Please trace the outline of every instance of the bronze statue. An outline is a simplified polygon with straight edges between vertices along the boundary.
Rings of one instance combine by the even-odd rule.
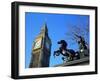
[[[73,60],[76,55],[75,56],[76,52],[72,49],[68,49],[67,46],[68,45],[66,41],[65,40],[61,40],[57,42],[59,43],[57,44],[60,44],[59,50],[55,51],[54,52],[54,57],[57,56],[59,56],[61,54],[65,57],[62,57],[62,60],[65,61],[65,58],[69,58],[67,59],[68,61]]]
[[[84,53],[85,56],[88,56],[89,54],[89,47],[88,49],[87,44],[84,38],[85,37],[80,36],[76,34],[75,35],[78,39],[79,51],[80,53]]]

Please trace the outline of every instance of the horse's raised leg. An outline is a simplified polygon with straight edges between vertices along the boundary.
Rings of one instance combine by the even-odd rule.
[[[53,56],[56,57],[54,56],[59,56],[60,55],[60,51],[58,49],[56,52],[55,50]]]

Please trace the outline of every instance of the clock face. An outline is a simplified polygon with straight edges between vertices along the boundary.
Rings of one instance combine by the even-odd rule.
[[[41,45],[42,39],[41,41],[41,39],[36,41],[35,40],[34,49],[36,49],[41,47]]]

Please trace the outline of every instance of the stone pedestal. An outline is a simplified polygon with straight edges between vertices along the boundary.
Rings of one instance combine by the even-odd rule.
[[[53,66],[55,67],[58,67],[69,66],[81,65],[85,65],[89,64],[89,57],[85,57],[77,60],[69,61],[65,63],[57,65]]]

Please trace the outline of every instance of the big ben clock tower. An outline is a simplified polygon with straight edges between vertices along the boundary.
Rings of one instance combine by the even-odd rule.
[[[49,67],[50,56],[51,52],[51,41],[48,35],[48,31],[47,26],[45,23],[41,29],[40,33],[39,34],[35,39],[33,43],[32,52],[31,60],[30,63],[29,68],[38,67]]]

